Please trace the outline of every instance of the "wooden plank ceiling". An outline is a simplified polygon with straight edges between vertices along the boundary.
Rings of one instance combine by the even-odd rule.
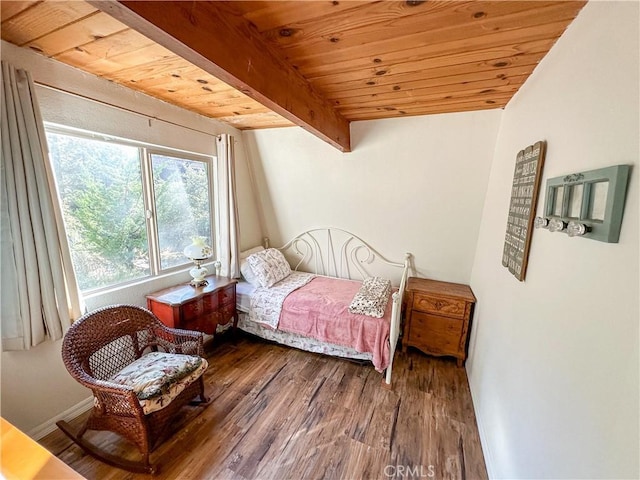
[[[0,30],[2,39],[192,111],[243,129],[288,126],[296,122],[343,150],[349,151],[348,139],[336,140],[331,128],[346,120],[348,136],[348,121],[499,108],[504,107],[586,3],[582,1],[299,1],[163,2],[2,1]],[[216,52],[205,52],[208,34],[213,44],[221,45],[214,28],[179,39],[180,33],[169,30],[186,16],[185,29],[192,31],[212,20],[206,15],[217,15],[217,21],[235,29],[235,44],[228,43],[226,59],[212,58]],[[234,61],[229,49],[238,57],[261,51],[276,67],[263,74],[255,69],[248,74],[233,72],[233,68],[260,63],[258,58],[240,58],[230,69],[224,62]],[[296,101],[313,96],[307,117],[295,111]],[[145,18],[124,23],[105,12],[110,12],[122,20],[125,9]],[[285,76],[278,73],[283,70],[295,71]],[[243,39],[252,45],[238,45]]]

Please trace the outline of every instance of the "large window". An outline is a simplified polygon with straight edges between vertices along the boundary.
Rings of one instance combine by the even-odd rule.
[[[166,272],[189,263],[182,252],[194,236],[202,236],[210,245],[212,241],[212,220],[210,176],[212,158],[123,141],[69,132],[49,127],[46,131],[50,154],[62,203],[62,209],[79,286],[84,291],[99,289]]]

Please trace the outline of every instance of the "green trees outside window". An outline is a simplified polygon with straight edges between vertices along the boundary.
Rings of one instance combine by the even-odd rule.
[[[201,162],[152,153],[151,157],[157,219],[157,226],[160,260],[162,269],[168,268],[185,263],[185,258],[183,253],[184,247],[190,244],[192,235],[211,239],[211,214],[209,206],[207,165]]]
[[[211,244],[210,159],[155,149],[151,151],[144,146],[101,140],[48,129],[47,134],[48,144],[62,206],[64,221],[76,273],[81,290],[86,291],[114,285],[158,274],[164,270],[189,264],[182,251],[195,235],[203,237]]]

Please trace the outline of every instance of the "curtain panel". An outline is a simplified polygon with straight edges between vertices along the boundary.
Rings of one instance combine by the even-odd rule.
[[[81,301],[73,268],[52,169],[49,161],[44,127],[34,90],[34,85],[29,73],[2,61],[0,202],[1,224],[1,304],[2,350],[26,350],[43,342],[48,337],[54,340],[61,338],[73,319],[80,317],[82,310]]]
[[[217,149],[216,170],[215,174],[216,182],[217,210],[217,250],[218,260],[221,264],[221,274],[233,278],[240,278],[239,245],[239,227],[236,188],[235,170],[234,141],[233,137],[223,133],[216,140]]]

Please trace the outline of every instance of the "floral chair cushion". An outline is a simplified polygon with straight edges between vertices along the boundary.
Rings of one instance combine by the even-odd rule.
[[[165,394],[153,397],[143,400],[138,400],[141,406],[145,415],[160,410],[166,406],[175,398],[188,386],[202,375],[208,366],[207,361],[203,359],[201,365],[195,370],[180,380],[174,383],[173,382]]]
[[[110,378],[111,382],[132,387],[141,401],[168,394],[173,385],[188,377],[192,377],[192,373],[200,371],[194,379],[199,377],[208,366],[207,361],[198,356],[179,354],[172,354],[160,352],[151,352],[136,360]]]

